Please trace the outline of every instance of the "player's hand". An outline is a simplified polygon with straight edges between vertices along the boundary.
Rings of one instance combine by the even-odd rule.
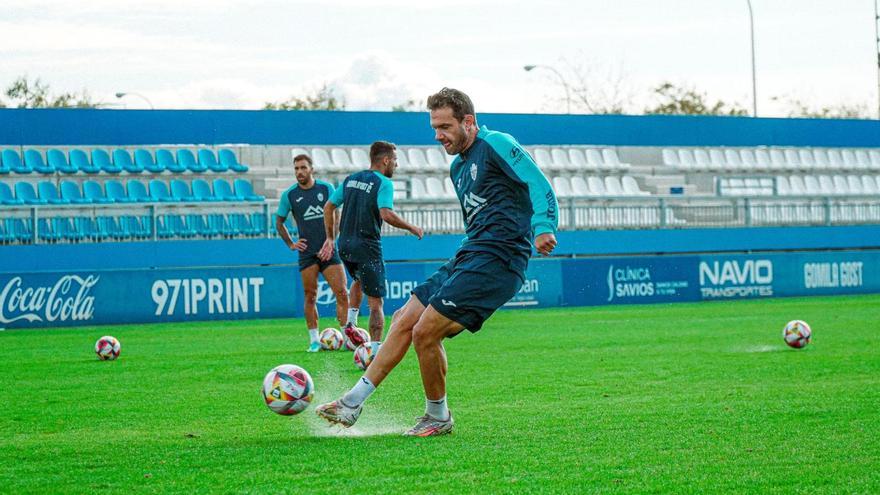
[[[416,226],[412,226],[414,227],[409,231],[414,235],[420,240],[422,239],[424,235],[424,230],[420,227]]]
[[[289,246],[291,250],[293,250],[301,252],[306,251],[307,247],[306,239],[302,238],[300,238],[296,243],[292,244]]]
[[[535,238],[534,245],[537,252],[542,255],[546,256],[550,255],[557,244],[557,241],[554,234],[549,232],[540,235]]]
[[[320,260],[324,261],[328,261],[332,257],[334,250],[334,243],[331,239],[326,239],[322,247],[319,251],[317,256]]]

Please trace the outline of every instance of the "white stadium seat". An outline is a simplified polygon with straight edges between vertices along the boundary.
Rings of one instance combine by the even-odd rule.
[[[407,152],[407,157],[409,161],[410,169],[416,171],[425,172],[430,171],[430,167],[425,157],[423,150],[418,148],[410,148]]]
[[[827,150],[817,148],[812,150],[814,159],[815,167],[813,168],[825,170],[831,168],[831,166],[828,155]]]
[[[814,176],[811,175],[804,177],[805,192],[809,195],[818,195],[822,194],[818,179]]]
[[[859,176],[850,175],[846,177],[848,185],[850,195],[851,194],[857,195],[864,194],[864,188]]]
[[[595,196],[605,196],[609,194],[604,185],[604,183],[601,178],[594,176],[589,176],[587,179],[587,183],[589,187],[591,194]]]
[[[734,171],[739,170],[746,168],[742,161],[740,153],[734,149],[724,149],[725,160],[727,164],[727,168]]]
[[[702,149],[694,149],[694,156],[695,168],[699,170],[707,170],[711,168],[711,164],[710,160],[709,155],[706,150]]]
[[[820,190],[821,194],[830,195],[836,194],[833,182],[829,176],[825,175],[818,176]]]
[[[868,175],[862,175],[861,180],[865,194],[880,194],[880,184],[877,183],[875,177]]]
[[[532,156],[538,166],[541,170],[548,171],[554,170],[554,166],[552,158],[548,150],[544,148],[535,147],[537,148],[533,148]]]
[[[622,187],[624,191],[627,195],[640,196],[645,195],[649,195],[650,193],[646,191],[641,190],[638,184],[632,176],[626,175],[622,177]]]
[[[678,152],[679,164],[679,168],[692,170],[696,168],[696,164],[694,156],[692,150],[688,149],[679,149]]]
[[[758,168],[762,170],[768,170],[772,168],[772,161],[769,154],[768,150],[763,148],[755,150],[755,157]]]
[[[847,168],[846,164],[844,162],[841,150],[837,149],[828,149],[827,152],[829,164],[831,169],[836,170]]]
[[[880,151],[876,150],[869,150],[868,153],[871,164],[870,168],[876,170],[880,170]]]
[[[430,148],[426,150],[426,158],[430,169],[434,172],[449,172],[449,165],[450,161],[446,160],[444,157],[445,152],[441,152],[440,149],[434,148]]]
[[[792,194],[792,191],[789,182],[787,178],[783,176],[778,176],[775,178],[776,182],[776,194],[782,196],[787,196]]]
[[[568,154],[566,149],[554,147],[551,151],[551,157],[553,162],[552,166],[554,170],[559,171],[571,169],[572,167],[568,159]]]
[[[621,162],[617,153],[615,149],[606,148],[601,151],[604,163],[612,170],[625,170],[631,167],[630,163]]]
[[[576,196],[590,196],[591,194],[588,186],[586,181],[583,177],[579,176],[575,176],[571,178],[572,193]]]
[[[807,195],[807,190],[803,177],[795,175],[789,177],[789,184],[791,188],[791,194],[793,195],[802,196]]]
[[[740,155],[742,163],[742,169],[747,170],[755,170],[759,168],[758,164],[756,159],[754,150],[750,149],[740,149]]]
[[[857,159],[853,150],[848,149],[840,150],[844,168],[850,170],[854,170],[860,168]]]
[[[788,148],[784,150],[784,154],[786,165],[787,170],[796,170],[801,168],[802,166],[798,151],[792,148]]]
[[[429,197],[427,190],[423,181],[420,177],[410,177],[410,193],[409,197],[416,199],[428,199]]]
[[[439,179],[435,177],[427,177],[425,180],[425,187],[427,191],[427,196],[433,199],[442,199],[446,197],[443,182]]]
[[[855,155],[858,169],[866,170],[872,167],[871,161],[867,151],[865,150],[855,150]]]
[[[571,188],[567,178],[559,176],[555,176],[552,181],[554,190],[559,197],[568,197],[572,196]]]
[[[771,169],[776,170],[784,170],[789,168],[785,155],[783,150],[774,148],[769,150],[769,164]]]
[[[589,170],[591,167],[586,160],[585,155],[582,149],[574,148],[568,149],[568,156],[569,162],[575,170],[584,171]]]
[[[728,168],[724,154],[722,150],[715,148],[709,149],[710,169],[718,171],[723,171]]]
[[[417,169],[413,169],[412,165],[410,164],[406,150],[398,148],[397,152],[397,156],[398,166],[402,174],[418,173],[420,171]]]
[[[590,169],[597,170],[607,169],[608,168],[603,159],[599,151],[595,149],[590,148],[585,151],[585,155]]]
[[[446,177],[444,180],[444,188],[445,194],[447,198],[458,198],[455,190],[454,185],[450,177]]]
[[[802,170],[810,170],[817,167],[816,162],[814,155],[812,151],[808,149],[798,149],[799,167]]]
[[[327,150],[322,148],[313,148],[311,152],[311,157],[313,160],[313,164],[316,170],[320,172],[329,172],[334,173],[339,172],[343,169],[335,164],[334,164]]]
[[[679,166],[679,161],[678,156],[675,150],[663,148],[662,153],[662,160],[664,165],[671,166]]]
[[[352,162],[356,170],[366,169],[370,167],[370,161],[367,149],[361,148],[354,148],[351,152],[351,156]],[[400,167],[400,156],[402,153],[398,152],[398,163]]]
[[[330,152],[331,159],[335,166],[340,167],[341,170],[346,171],[353,171],[355,168],[347,152],[340,148],[332,148]]]
[[[851,192],[847,181],[845,177],[841,175],[836,175],[832,177],[835,194],[842,195],[850,194]]]
[[[617,176],[606,176],[604,179],[604,183],[606,191],[608,191],[609,195],[616,196],[621,196],[626,194],[624,191],[619,179]]]

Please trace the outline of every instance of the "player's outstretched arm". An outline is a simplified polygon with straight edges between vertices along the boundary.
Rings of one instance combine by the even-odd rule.
[[[408,231],[414,235],[419,239],[423,238],[424,233],[423,229],[406,221],[390,208],[380,208],[380,214],[383,221],[395,227]]]

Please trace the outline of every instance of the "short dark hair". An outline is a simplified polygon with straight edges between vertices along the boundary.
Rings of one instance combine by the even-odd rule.
[[[385,141],[376,141],[371,145],[369,154],[371,163],[372,164],[378,163],[384,156],[391,155],[396,149],[395,144]]]
[[[465,115],[475,115],[474,105],[468,95],[461,91],[456,89],[444,87],[438,92],[429,96],[427,100],[427,108],[431,111],[446,107],[453,109],[453,117],[461,123]]]
[[[307,161],[310,167],[314,166],[313,165],[313,161],[310,156],[309,156],[305,154],[299,154],[295,156],[294,155],[293,161],[294,163],[298,161],[303,160]]]

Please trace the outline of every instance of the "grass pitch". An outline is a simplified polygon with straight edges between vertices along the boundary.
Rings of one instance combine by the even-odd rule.
[[[368,402],[359,423],[350,431],[328,426],[313,413],[315,404],[336,398],[360,377],[349,352],[307,354],[302,320],[271,320],[0,332],[0,492],[315,493],[605,493],[622,492],[879,493],[880,482],[880,295],[692,304],[514,311],[497,313],[477,335],[464,334],[448,342],[450,406],[457,422],[452,436],[416,440],[399,436],[423,412],[424,402],[415,356],[412,352]],[[296,363],[311,371],[317,390],[314,404],[299,416],[283,417],[270,412],[261,401],[260,386],[265,372],[281,363]],[[790,319],[805,319],[814,329],[813,343],[801,351],[785,347],[780,329]],[[92,350],[95,340],[108,333],[122,342],[122,356],[115,362],[98,362]]]

